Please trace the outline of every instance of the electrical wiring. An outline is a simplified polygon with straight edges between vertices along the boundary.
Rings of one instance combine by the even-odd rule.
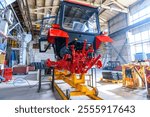
[[[13,84],[15,87],[20,87],[15,85],[17,82],[23,82],[24,81],[28,84],[29,88],[32,88],[38,85],[39,83],[38,81],[36,84],[32,85],[30,84],[29,80],[26,79],[30,76],[29,75],[23,78],[21,77],[22,78],[18,78],[14,79]],[[43,80],[45,77],[42,78],[42,79]]]

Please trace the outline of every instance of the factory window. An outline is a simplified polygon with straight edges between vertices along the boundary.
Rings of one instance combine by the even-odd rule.
[[[149,17],[150,17],[150,7],[149,6],[133,14],[129,14],[129,25],[136,23],[145,19]]]
[[[141,42],[141,34],[139,33],[135,34],[134,36],[135,40],[134,38],[135,41],[133,42]]]
[[[146,43],[144,43],[143,46],[143,51],[146,53],[150,53],[150,42]]]
[[[142,44],[137,44],[136,46],[135,44],[135,49],[136,53],[141,53],[142,51]]]
[[[129,38],[128,42],[130,46],[131,58],[132,61],[136,60],[135,59],[135,54],[137,53],[141,53],[141,52],[146,54],[149,53],[150,53],[150,29],[148,29],[144,31],[138,31],[140,32],[133,34],[135,33],[131,33],[134,32],[134,28],[132,31],[131,29],[129,33],[128,31],[128,40]],[[139,29],[140,30],[141,28],[140,27],[135,30]]]
[[[149,37],[148,30],[141,32],[142,39],[143,41],[148,39]]]
[[[128,33],[128,40],[129,38],[128,42],[130,46],[130,48],[131,60],[134,61],[135,59],[135,54],[137,53],[141,53],[141,52],[146,54],[149,53],[150,53],[150,24],[146,24],[146,25],[139,26],[135,28],[130,30]],[[128,19],[129,17],[129,25],[131,25],[141,21],[145,19],[150,17],[150,6],[146,7],[144,9],[138,10],[134,13],[132,12],[130,13]]]

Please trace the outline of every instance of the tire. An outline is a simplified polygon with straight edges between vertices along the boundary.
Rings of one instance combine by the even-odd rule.
[[[70,90],[68,88],[66,91],[66,96],[68,99],[69,101],[70,99]]]
[[[98,92],[99,93],[97,88],[94,88],[95,94],[95,96],[98,96]]]

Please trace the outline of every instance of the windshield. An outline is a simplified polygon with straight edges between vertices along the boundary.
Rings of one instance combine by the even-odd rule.
[[[83,7],[69,6],[65,5],[64,10],[65,8],[64,15],[63,24],[63,28],[71,31],[81,32],[92,33],[98,33],[98,29],[97,25],[98,25],[96,20],[97,16],[97,15],[94,11],[94,10],[82,8]]]
[[[41,27],[41,35],[43,36],[47,36],[49,28],[51,28],[51,25],[55,23],[55,18],[50,18],[46,17],[48,18],[43,18],[43,21]]]

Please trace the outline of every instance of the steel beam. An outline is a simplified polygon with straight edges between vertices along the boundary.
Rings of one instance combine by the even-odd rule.
[[[129,10],[128,9],[124,9],[116,8],[102,4],[93,3],[94,6],[103,8],[104,9],[116,11],[126,13],[128,13]],[[87,3],[91,4],[91,2],[86,1],[76,0],[82,2],[83,3]]]
[[[19,22],[15,24],[8,30],[8,34],[17,26],[21,24]]]
[[[26,4],[27,11],[26,9],[26,11],[28,16],[30,28],[30,30],[33,36],[33,32],[32,23],[29,10],[28,2],[29,1],[25,0]]]
[[[21,24],[17,16],[17,15],[14,10],[11,4],[10,6],[12,11],[16,19],[20,26],[22,31],[25,32],[22,26],[21,25]]]
[[[45,9],[43,10],[53,8],[58,8],[60,6],[46,6],[44,7],[40,7],[33,9],[30,8],[31,13],[32,12],[40,10],[41,10]]]
[[[111,34],[108,35],[112,38],[119,35],[123,33],[125,33],[129,30],[143,25],[149,23],[150,23],[150,18],[147,18],[147,19],[140,21],[134,24],[128,26],[122,29]]]

